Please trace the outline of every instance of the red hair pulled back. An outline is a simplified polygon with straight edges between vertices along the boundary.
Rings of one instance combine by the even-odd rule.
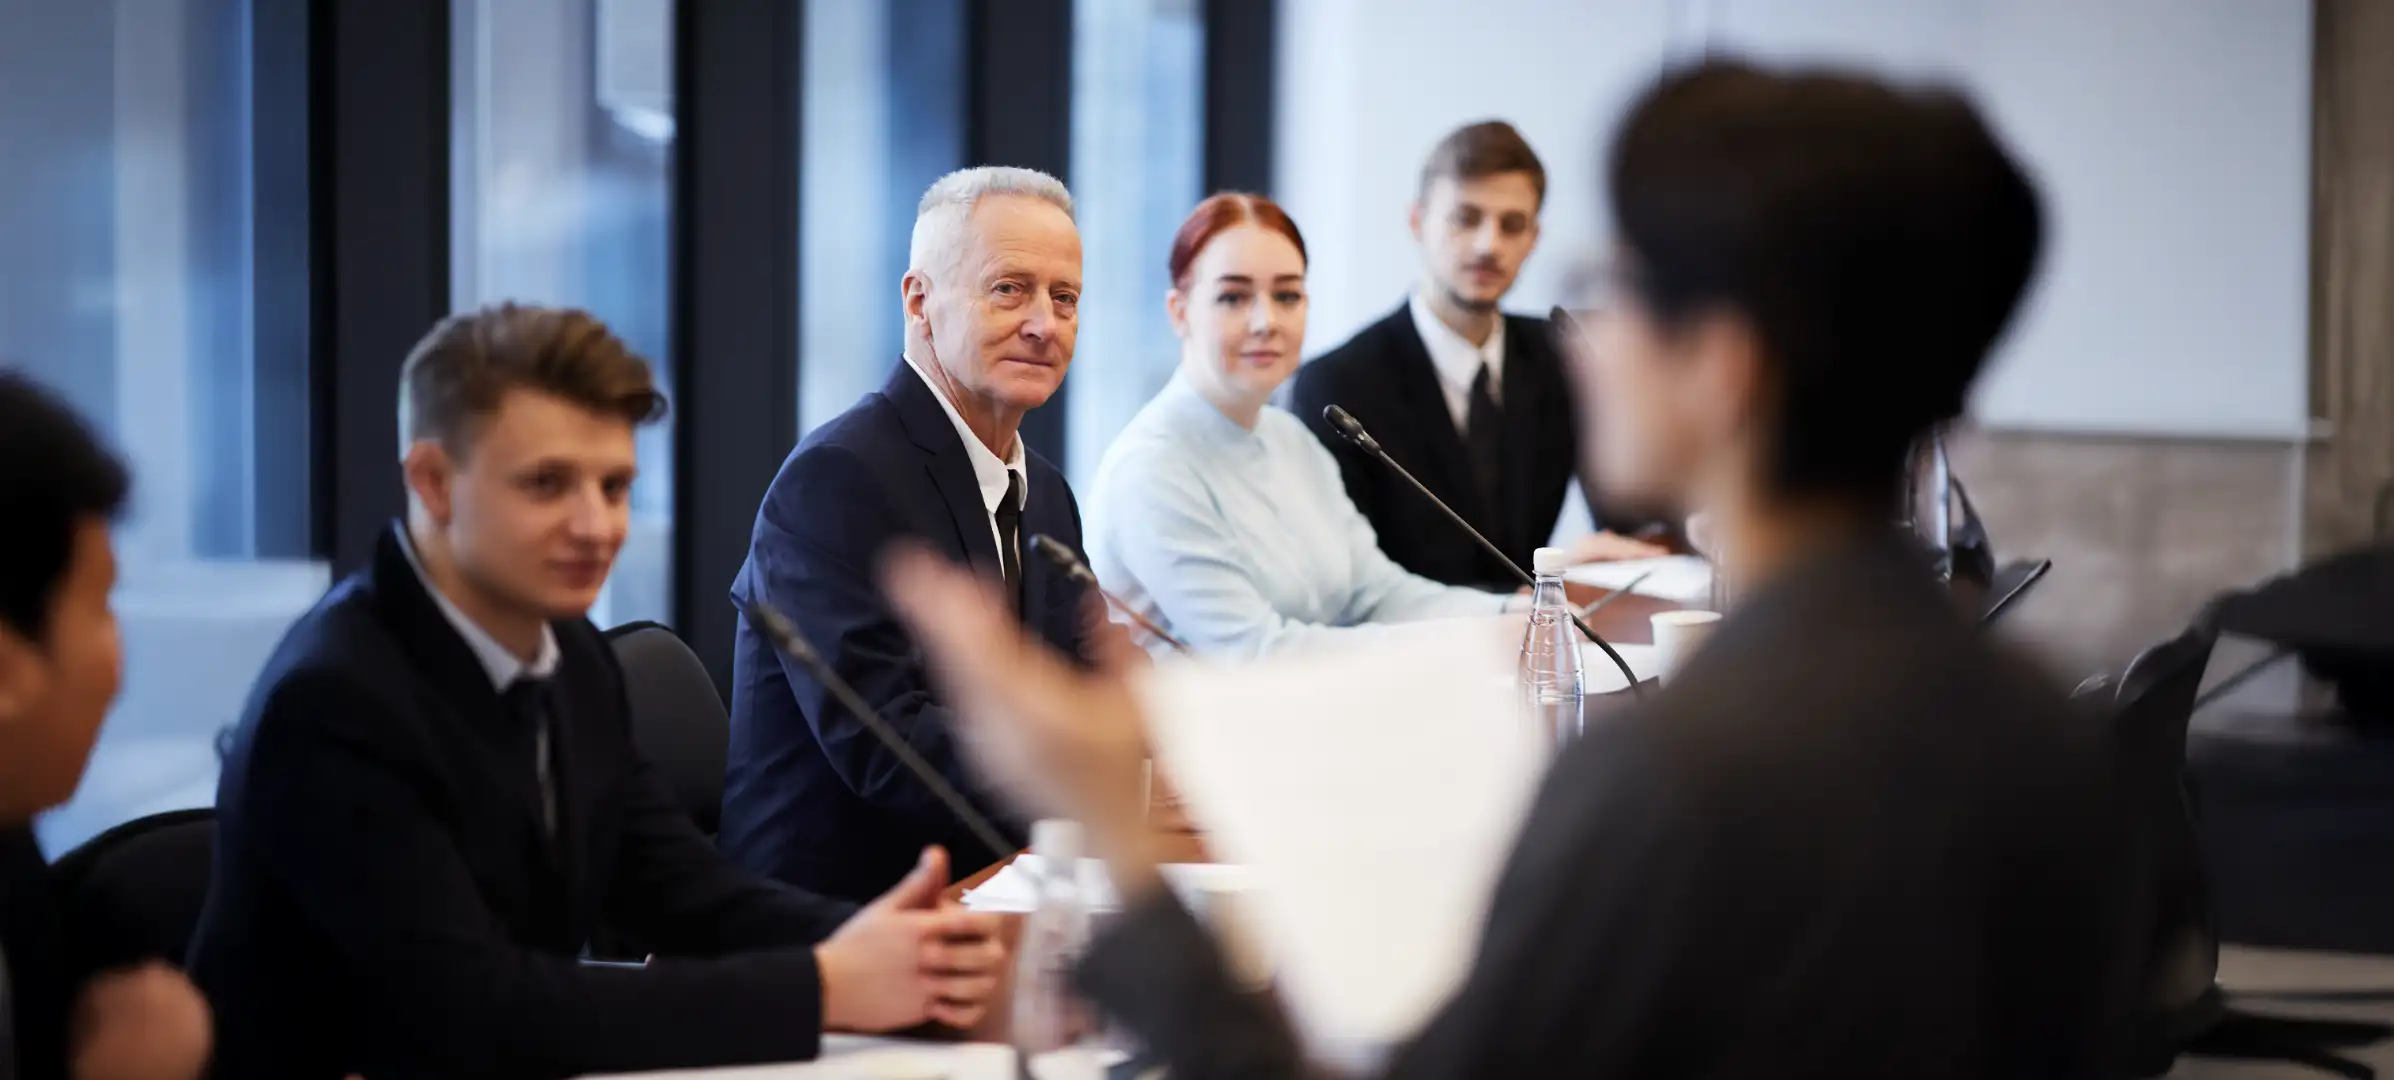
[[[1254,224],[1280,233],[1291,241],[1303,261],[1309,261],[1302,236],[1293,220],[1277,203],[1262,195],[1244,192],[1223,192],[1208,197],[1197,205],[1178,230],[1170,250],[1168,269],[1174,287],[1186,290],[1189,284],[1188,276],[1197,256],[1221,232],[1241,225]]]

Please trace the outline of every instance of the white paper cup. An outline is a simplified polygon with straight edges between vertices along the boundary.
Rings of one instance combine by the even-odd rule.
[[[1653,615],[1650,620],[1659,680],[1667,684],[1710,635],[1722,617],[1719,612],[1691,609],[1661,612]]]

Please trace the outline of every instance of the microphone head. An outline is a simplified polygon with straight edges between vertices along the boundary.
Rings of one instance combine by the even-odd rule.
[[[1032,548],[1040,555],[1062,570],[1073,580],[1087,584],[1095,584],[1095,575],[1071,549],[1047,534],[1033,534],[1030,540]]]
[[[1343,438],[1367,452],[1376,454],[1380,452],[1379,445],[1358,420],[1340,406],[1332,403],[1324,408],[1323,419]]]

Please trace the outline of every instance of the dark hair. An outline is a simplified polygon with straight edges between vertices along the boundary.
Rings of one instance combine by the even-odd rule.
[[[72,565],[76,533],[85,521],[114,519],[128,499],[130,480],[123,465],[69,407],[26,376],[0,370],[0,524],[0,624],[37,644],[47,638],[50,611]]]
[[[1547,189],[1547,176],[1541,161],[1524,137],[1510,124],[1500,120],[1487,120],[1463,126],[1448,134],[1432,150],[1421,172],[1416,198],[1426,196],[1433,181],[1444,178],[1462,181],[1515,172],[1529,175],[1541,205]]]
[[[1767,71],[1733,61],[1711,61],[1669,74],[1634,105],[1611,149],[1608,191],[1623,253],[1622,284],[1667,326],[1707,311],[1732,310],[1754,326],[1771,369],[1772,483],[1783,492],[1893,497],[1909,445],[1931,427],[1961,413],[1969,388],[2018,305],[2037,262],[2043,221],[2037,192],[1970,102],[1950,89],[1903,89],[1867,76],[1827,71]]]
[[[462,456],[510,389],[531,389],[560,397],[639,426],[663,417],[667,401],[655,385],[650,367],[598,319],[582,310],[507,304],[450,316],[434,327],[412,350],[402,369],[398,414],[402,443],[434,439]]]
[[[1168,273],[1175,288],[1187,288],[1190,268],[1202,250],[1221,232],[1241,224],[1255,224],[1282,234],[1294,244],[1302,261],[1308,258],[1303,238],[1295,223],[1279,205],[1266,196],[1240,192],[1224,192],[1208,197],[1197,205],[1176,233],[1168,258]]]

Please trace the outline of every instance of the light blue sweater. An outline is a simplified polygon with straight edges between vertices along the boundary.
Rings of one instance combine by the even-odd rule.
[[[1254,656],[1374,632],[1367,624],[1500,614],[1509,597],[1435,582],[1409,573],[1380,552],[1374,530],[1346,495],[1336,460],[1296,418],[1275,406],[1264,409],[1253,432],[1240,428],[1177,375],[1124,429],[1102,460],[1091,498],[1087,545],[1092,567],[1107,588],[1204,654]]]

